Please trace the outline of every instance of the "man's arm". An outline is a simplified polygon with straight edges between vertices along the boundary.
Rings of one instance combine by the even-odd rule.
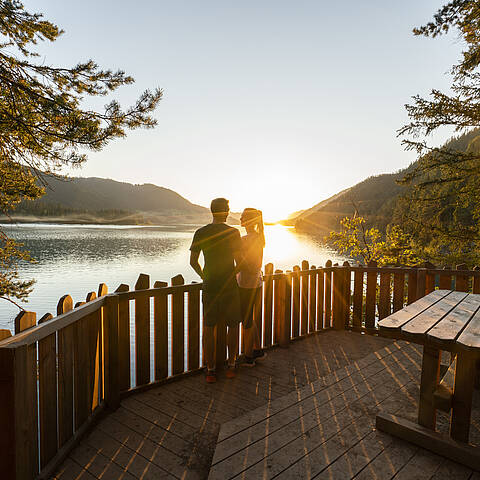
[[[191,266],[194,270],[202,279],[203,281],[203,270],[200,264],[199,263],[199,258],[200,252],[195,251],[191,251],[190,256],[190,264]]]

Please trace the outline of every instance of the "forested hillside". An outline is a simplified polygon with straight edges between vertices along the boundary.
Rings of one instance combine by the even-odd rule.
[[[46,195],[34,201],[23,201],[15,211],[15,216],[56,217],[72,217],[103,221],[132,221],[137,224],[166,217],[178,218],[184,216],[188,220],[199,218],[209,215],[209,209],[193,204],[174,191],[151,184],[136,185],[102,178],[72,178],[65,180],[49,176],[46,179]]]
[[[424,258],[438,261],[448,259],[454,261],[458,258],[468,260],[467,253],[474,250],[465,237],[465,231],[472,231],[472,243],[474,238],[473,234],[478,231],[478,220],[474,211],[476,202],[467,202],[460,196],[462,185],[457,182],[438,182],[441,171],[429,172],[427,176],[417,178],[413,184],[404,185],[399,183],[408,173],[419,165],[417,161],[407,168],[391,174],[386,174],[370,177],[354,186],[339,193],[307,210],[296,218],[295,225],[298,230],[322,236],[326,235],[331,231],[338,231],[340,227],[340,219],[357,213],[365,218],[367,227],[377,227],[384,233],[388,224],[398,224],[404,230],[412,234]],[[450,140],[444,147],[451,151],[463,152],[477,150],[480,130],[476,129]],[[418,196],[414,198],[413,190],[415,182],[432,180],[431,195],[423,201]],[[456,230],[463,232],[462,245],[459,248],[459,239],[441,233]],[[480,171],[473,169],[471,176],[480,183]],[[472,261],[476,260],[470,255]]]

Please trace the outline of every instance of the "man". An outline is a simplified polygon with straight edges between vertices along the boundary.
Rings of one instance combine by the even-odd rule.
[[[241,321],[240,301],[235,268],[240,262],[241,240],[239,231],[225,224],[229,213],[229,202],[224,198],[216,198],[211,203],[211,209],[213,221],[195,232],[190,250],[190,264],[195,271],[203,280],[203,307],[204,321],[203,342],[207,368],[206,382],[211,383],[216,382],[215,364],[216,326],[224,320],[228,327],[227,340],[229,355],[228,368],[226,374],[227,378],[233,378],[235,374],[235,357],[238,347],[238,326]],[[204,261],[204,269],[199,263],[199,253],[203,251]]]

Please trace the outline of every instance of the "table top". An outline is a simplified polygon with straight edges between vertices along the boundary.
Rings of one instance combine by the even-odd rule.
[[[379,322],[380,333],[387,333],[392,336],[419,343],[431,343],[437,345],[439,349],[452,350],[460,349],[480,352],[480,294],[470,294],[448,290],[436,290],[387,317]]]

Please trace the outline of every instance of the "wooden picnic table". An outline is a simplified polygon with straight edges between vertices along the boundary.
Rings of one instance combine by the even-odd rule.
[[[381,414],[377,416],[377,427],[460,462],[479,468],[480,464],[479,448],[475,448],[468,445],[472,403],[476,371],[480,357],[480,295],[448,290],[436,290],[380,321],[379,326],[381,335],[416,343],[423,345],[423,356],[421,372],[418,425],[391,415]],[[450,413],[450,437],[435,433],[437,408]],[[451,352],[451,366],[441,375],[441,351]]]

